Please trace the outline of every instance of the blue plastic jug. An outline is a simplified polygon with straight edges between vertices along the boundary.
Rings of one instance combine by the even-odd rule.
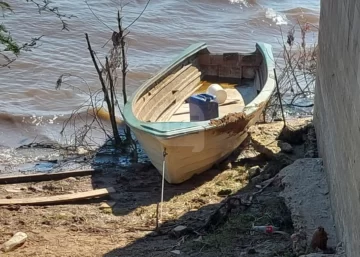
[[[216,97],[212,95],[204,93],[205,94],[199,94],[191,96],[188,100],[190,108],[190,121],[204,121],[216,118],[219,116],[219,107],[217,102],[216,101]]]

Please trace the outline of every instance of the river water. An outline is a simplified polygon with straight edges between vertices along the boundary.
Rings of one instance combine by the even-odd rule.
[[[99,82],[88,52],[84,34],[88,33],[94,48],[101,58],[108,50],[110,44],[105,45],[117,25],[116,16],[120,4],[126,4],[122,11],[124,17],[123,22],[125,26],[131,23],[145,7],[147,0],[120,1],[116,0],[88,0],[86,5],[85,0],[55,0],[53,6],[58,6],[61,13],[77,16],[67,20],[69,31],[61,30],[62,24],[55,15],[44,12],[40,15],[35,5],[22,0],[10,0],[14,13],[0,17],[1,22],[10,29],[14,38],[19,42],[27,42],[33,37],[44,35],[38,47],[29,52],[23,52],[9,68],[0,68],[0,146],[15,146],[36,141],[52,141],[65,142],[59,133],[64,122],[71,114],[74,109],[79,107],[88,97],[87,92],[88,86],[92,91],[99,90]],[[275,57],[281,53],[280,36],[280,26],[285,33],[299,20],[317,25],[319,21],[320,0],[151,0],[143,14],[129,29],[128,42],[128,57],[129,69],[128,94],[132,93],[141,83],[169,62],[182,50],[190,44],[201,41],[207,43],[211,51],[254,51],[255,43],[260,41],[272,44]],[[82,89],[77,91],[65,86],[61,91],[54,89],[59,76],[65,73],[80,77],[69,80],[70,85]],[[316,41],[318,36],[314,32],[310,39]]]

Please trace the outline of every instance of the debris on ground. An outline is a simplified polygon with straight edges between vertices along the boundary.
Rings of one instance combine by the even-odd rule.
[[[3,252],[7,252],[11,251],[20,246],[26,241],[28,237],[26,233],[20,232],[18,232],[14,234],[12,238],[11,238],[3,244],[0,248]]]
[[[169,234],[169,236],[176,238],[179,238],[187,233],[188,233],[189,230],[188,227],[180,225],[178,226],[173,229],[172,230]]]
[[[336,249],[338,243],[330,204],[329,193],[326,177],[321,158],[306,158],[296,160],[294,163],[282,169],[278,175],[281,179],[284,189],[280,194],[284,199],[286,204],[289,208],[291,213],[292,219],[296,233],[292,236],[294,247],[294,251],[300,254],[306,254],[304,247],[306,245],[306,250],[315,251],[319,250],[323,252],[331,253],[332,249]]]
[[[304,149],[297,147],[294,148],[294,146],[298,146],[303,144],[307,137],[307,133],[310,126],[311,128],[311,119],[306,118],[304,119],[289,120],[284,128],[284,122],[265,123],[253,126],[248,130],[250,137],[251,141],[255,150],[263,154],[269,158],[273,158],[282,151],[286,153],[290,153],[294,152],[295,158],[298,158],[299,156],[303,156]]]
[[[8,256],[65,256],[84,257],[102,256],[106,257],[125,256],[202,256],[206,257],[229,256],[255,256],[259,257],[278,256],[293,256],[295,245],[301,246],[300,240],[296,240],[299,235],[299,222],[296,218],[296,211],[284,194],[288,192],[289,183],[280,170],[307,154],[314,158],[317,153],[310,127],[305,120],[297,131],[292,123],[288,122],[290,129],[286,133],[282,133],[283,123],[261,124],[254,126],[253,131],[260,131],[256,136],[250,132],[250,138],[217,168],[213,168],[179,185],[165,184],[165,190],[161,223],[157,220],[161,186],[161,177],[154,167],[146,160],[139,164],[119,164],[120,157],[110,149],[103,149],[97,154],[79,152],[86,155],[86,160],[75,151],[62,158],[58,148],[48,148],[44,151],[38,149],[42,159],[58,161],[48,162],[58,171],[76,169],[94,169],[91,173],[48,181],[38,181],[15,184],[0,185],[0,192],[3,198],[24,199],[38,197],[48,197],[73,194],[104,188],[113,188],[114,192],[110,194],[107,202],[97,198],[77,203],[37,206],[8,205],[0,207],[0,243],[6,242],[14,230],[23,231],[28,235],[27,244],[8,253]],[[34,147],[17,149],[14,154],[21,154],[21,158],[14,158],[21,167],[39,167],[30,163],[32,155],[25,151],[34,151]],[[313,233],[318,226],[323,226],[329,237],[328,246],[332,247],[332,232],[320,221],[313,226],[309,226],[309,233]],[[17,164],[7,160],[6,164],[10,170],[17,170]],[[302,138],[300,143],[289,140],[289,135],[295,135]],[[281,150],[279,141],[289,144],[292,148],[286,147]],[[264,226],[265,231],[254,231],[254,226]],[[277,144],[271,149],[266,145],[275,140]],[[67,159],[68,155],[75,161],[76,165]],[[272,234],[265,233],[273,227]],[[304,239],[308,247],[308,239]],[[102,173],[96,172],[101,168]]]
[[[281,151],[287,153],[291,153],[293,152],[293,148],[289,143],[281,141],[279,141],[278,144],[279,148],[280,146]]]

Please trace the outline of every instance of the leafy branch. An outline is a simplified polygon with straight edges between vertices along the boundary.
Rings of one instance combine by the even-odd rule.
[[[0,56],[2,56],[5,61],[5,63],[0,64],[0,68],[5,67],[14,62],[21,51],[29,51],[33,48],[37,46],[37,43],[43,36],[36,37],[32,38],[29,42],[20,44],[12,37],[11,33],[4,24],[0,24],[0,46],[2,46],[2,49],[0,49]],[[37,6],[40,15],[44,11],[54,14],[58,18],[59,18],[62,24],[62,30],[69,30],[67,20],[77,16],[71,15],[67,15],[60,12],[58,7],[51,6],[50,0],[43,0],[39,2],[34,0],[26,0],[27,3],[31,3]],[[0,8],[3,14],[9,10],[12,14],[15,14],[10,4],[4,1],[0,1]],[[9,57],[6,53],[10,53],[16,56],[14,57]]]
[[[40,15],[42,11],[46,11],[47,12],[52,13],[58,18],[59,18],[62,24],[62,30],[66,30],[69,31],[69,27],[67,22],[66,20],[77,16],[72,15],[69,15],[61,13],[60,12],[58,7],[52,7],[51,5],[51,1],[49,0],[43,0],[40,2],[33,0],[26,0],[26,2],[28,2],[32,3],[37,6]]]

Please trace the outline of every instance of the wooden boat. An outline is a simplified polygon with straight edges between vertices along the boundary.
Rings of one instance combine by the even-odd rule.
[[[125,121],[132,131],[154,165],[161,174],[165,166],[164,175],[167,182],[174,184],[181,183],[195,175],[207,170],[227,157],[242,143],[247,136],[247,128],[257,122],[264,108],[275,88],[273,55],[271,46],[264,43],[258,43],[254,52],[246,53],[232,53],[216,54],[209,51],[205,43],[197,43],[187,48],[169,65],[143,84],[133,95],[124,108],[124,115]],[[229,97],[224,104],[219,105],[217,118],[204,121],[190,121],[189,105],[186,101],[191,95],[203,92],[212,83],[217,83],[224,87]]]

